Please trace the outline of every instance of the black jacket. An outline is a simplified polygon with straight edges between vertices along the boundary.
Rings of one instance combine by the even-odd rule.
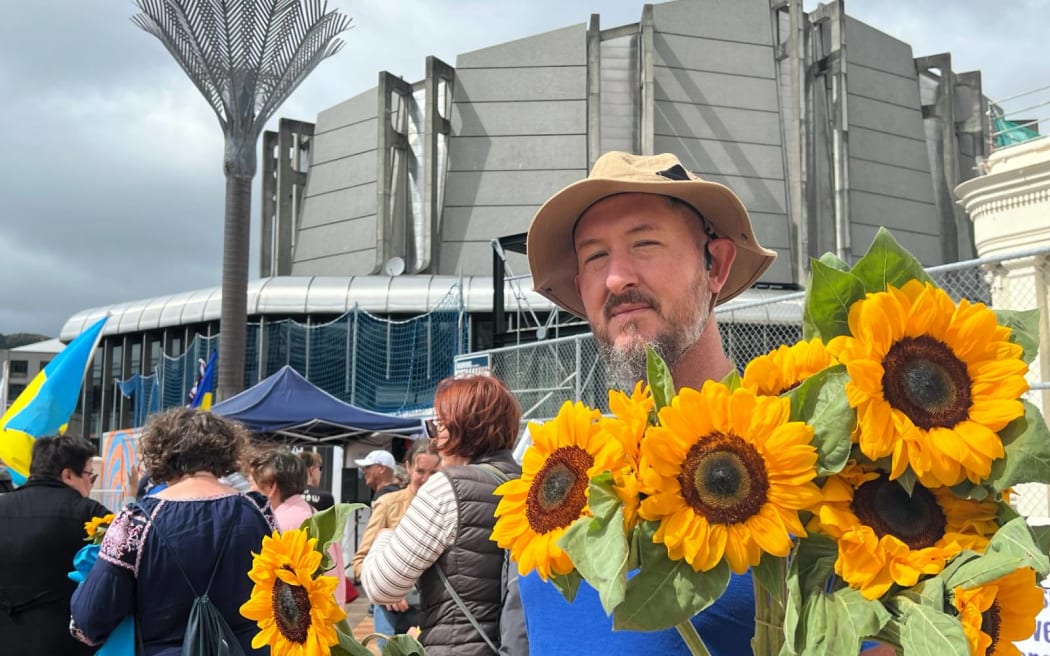
[[[5,656],[88,656],[96,650],[80,643],[69,634],[70,599],[76,586],[66,575],[71,571],[74,554],[85,545],[85,522],[109,512],[104,506],[57,480],[31,478],[16,491],[0,495],[0,645]]]

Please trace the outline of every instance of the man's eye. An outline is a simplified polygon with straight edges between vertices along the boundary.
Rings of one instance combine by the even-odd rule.
[[[660,245],[660,242],[653,240],[644,240],[635,243],[635,247],[647,247],[656,246]]]
[[[602,251],[597,251],[584,256],[584,264],[591,263],[607,255]]]

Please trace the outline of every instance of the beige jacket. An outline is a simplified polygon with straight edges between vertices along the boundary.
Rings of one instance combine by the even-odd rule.
[[[407,488],[385,494],[375,501],[371,511],[371,515],[357,550],[351,561],[355,580],[360,580],[362,565],[380,530],[385,529],[393,529],[405,514],[414,496],[413,490]]]

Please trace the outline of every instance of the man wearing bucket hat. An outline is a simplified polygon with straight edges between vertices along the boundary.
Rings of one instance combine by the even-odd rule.
[[[538,210],[529,229],[527,249],[535,290],[565,310],[588,320],[612,378],[625,389],[645,377],[645,346],[650,345],[663,357],[671,369],[676,387],[700,388],[706,380],[721,379],[734,368],[723,349],[713,309],[751,287],[777,257],[756,240],[748,213],[737,196],[726,186],[692,175],[673,154],[645,156],[612,151],[597,159],[588,177],[557,192]],[[687,649],[675,629],[648,633],[611,630],[611,619],[603,612],[596,591],[583,581],[572,604],[568,604],[556,589],[532,574],[519,580],[531,655],[562,654],[688,654]],[[749,654],[754,627],[754,588],[749,574],[733,576],[725,593],[693,621],[712,656]],[[865,654],[885,654],[883,645]]]

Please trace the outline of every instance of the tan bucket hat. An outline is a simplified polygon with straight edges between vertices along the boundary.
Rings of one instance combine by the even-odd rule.
[[[725,285],[719,295],[718,303],[726,302],[749,288],[775,260],[776,253],[761,246],[755,238],[749,216],[741,201],[728,187],[715,182],[705,181],[685,169],[674,154],[641,156],[613,150],[601,156],[595,163],[588,177],[566,187],[547,200],[532,219],[527,238],[527,252],[535,290],[569,312],[585,319],[583,302],[576,290],[574,280],[577,273],[577,262],[572,233],[580,216],[597,201],[614,194],[639,192],[674,197],[690,205],[702,214],[718,237],[730,238],[736,245],[737,252]]]

